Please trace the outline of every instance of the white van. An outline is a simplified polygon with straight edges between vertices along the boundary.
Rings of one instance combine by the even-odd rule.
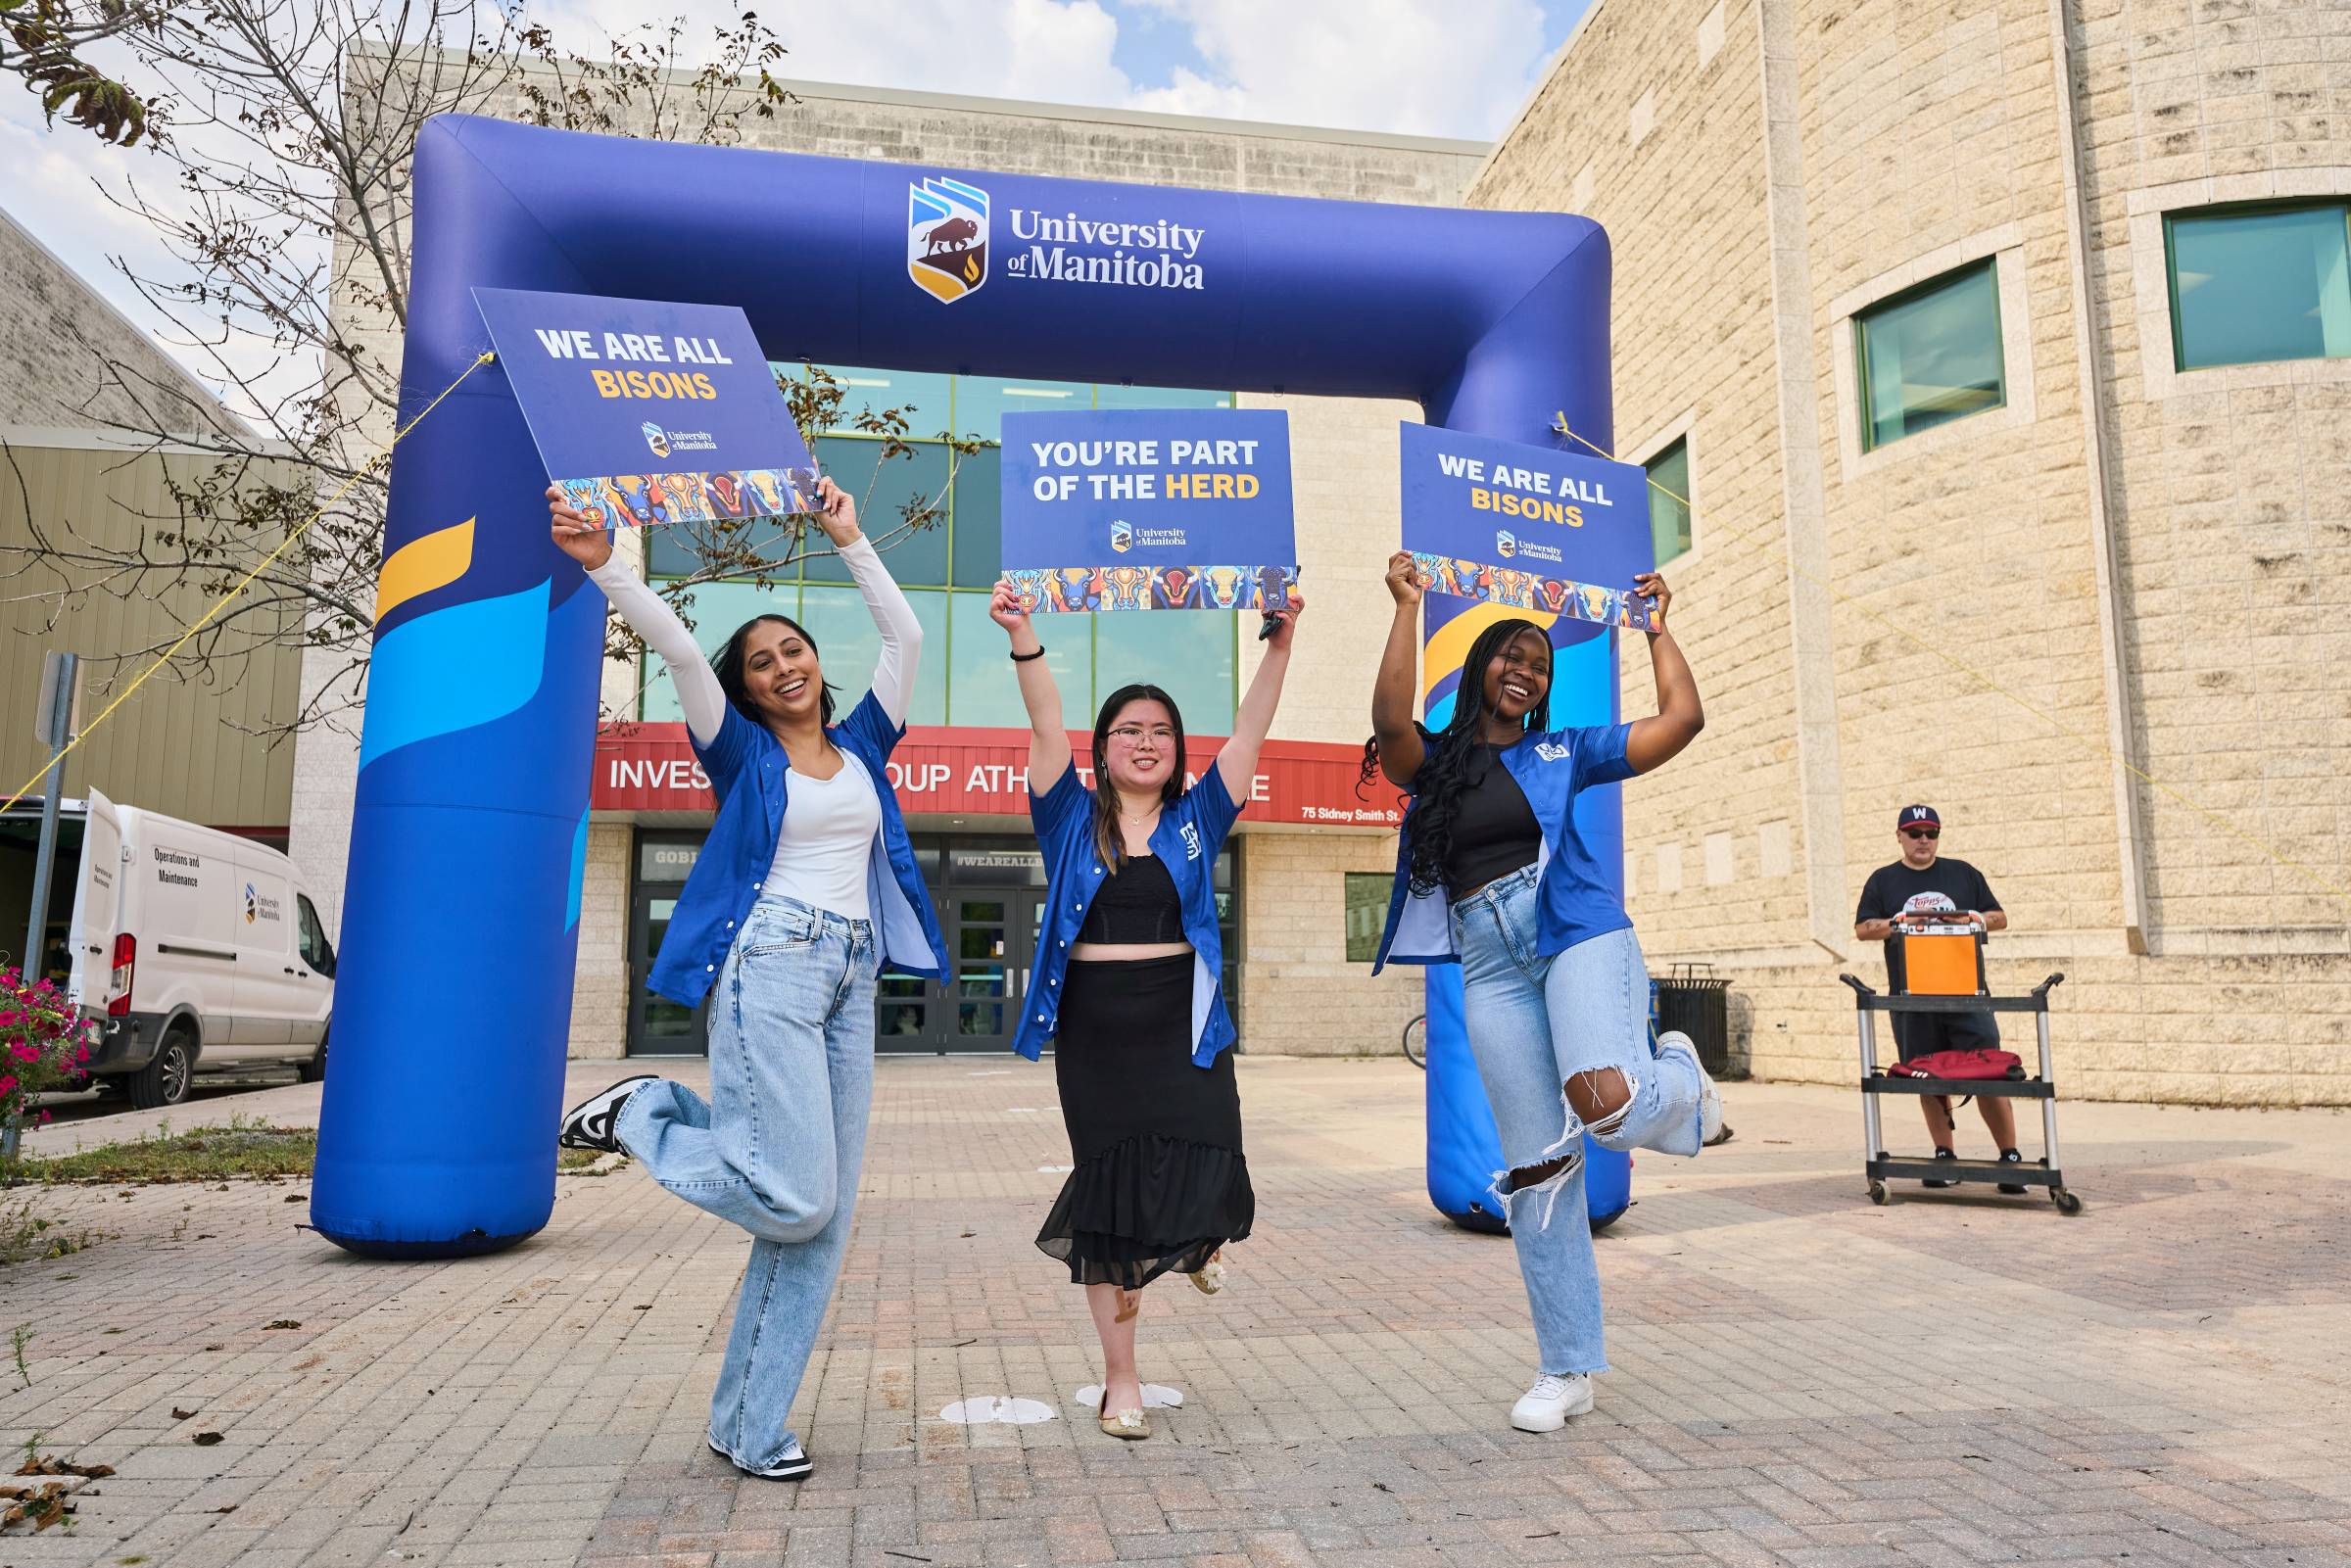
[[[84,801],[62,800],[59,842],[39,972],[49,974],[104,1031],[89,1068],[101,1080],[123,1088],[136,1108],[151,1109],[180,1102],[198,1070],[244,1070],[266,1065],[292,1065],[306,1081],[323,1077],[333,999],[334,952],[299,871],[286,856],[262,844],[201,826],[113,803],[93,788]],[[29,905],[32,840],[39,813],[20,806],[0,822],[0,945],[13,946]]]

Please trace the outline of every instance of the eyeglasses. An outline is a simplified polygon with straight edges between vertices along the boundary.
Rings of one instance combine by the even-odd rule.
[[[1134,726],[1121,726],[1108,732],[1109,737],[1130,746],[1139,744],[1146,736],[1158,744],[1173,745],[1176,734],[1171,728],[1163,727],[1148,730]]]
[[[1940,831],[1935,829],[1906,828],[1901,830],[1904,836],[1916,839],[1938,839],[1940,835]]]

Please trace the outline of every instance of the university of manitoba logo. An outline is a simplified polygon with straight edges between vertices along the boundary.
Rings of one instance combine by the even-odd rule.
[[[1121,519],[1111,523],[1110,543],[1114,552],[1125,553],[1133,547],[1133,530],[1130,524]]]
[[[253,884],[249,883],[244,886],[245,920],[249,925],[256,923],[258,911],[258,896]]]
[[[1500,557],[1506,560],[1512,559],[1516,555],[1517,545],[1513,535],[1508,530],[1501,530],[1496,537],[1496,547]]]
[[[1568,746],[1553,742],[1539,742],[1534,748],[1538,757],[1547,762],[1555,762],[1567,760],[1572,752]]]
[[[641,424],[641,430],[653,455],[657,457],[667,457],[671,451],[665,431],[660,425],[648,421]]]
[[[988,196],[978,188],[941,176],[910,183],[907,239],[907,270],[911,280],[944,304],[954,302],[979,289],[986,281],[989,229]]]
[[[1180,836],[1185,846],[1187,860],[1199,860],[1203,853],[1203,847],[1197,826],[1187,823],[1180,828]]]

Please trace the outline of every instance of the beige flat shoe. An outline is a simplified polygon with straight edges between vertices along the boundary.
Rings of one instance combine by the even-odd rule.
[[[1217,1258],[1213,1258],[1199,1269],[1188,1274],[1187,1278],[1202,1294],[1215,1295],[1224,1287],[1225,1269]]]
[[[1105,1434],[1119,1439],[1132,1441],[1150,1439],[1152,1433],[1147,1413],[1143,1408],[1122,1410],[1115,1415],[1103,1414],[1098,1417],[1098,1424]]]

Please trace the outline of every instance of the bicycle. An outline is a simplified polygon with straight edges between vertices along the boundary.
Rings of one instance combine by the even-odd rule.
[[[1426,1071],[1426,1014],[1415,1018],[1404,1028],[1401,1042],[1404,1055],[1416,1067]]]

